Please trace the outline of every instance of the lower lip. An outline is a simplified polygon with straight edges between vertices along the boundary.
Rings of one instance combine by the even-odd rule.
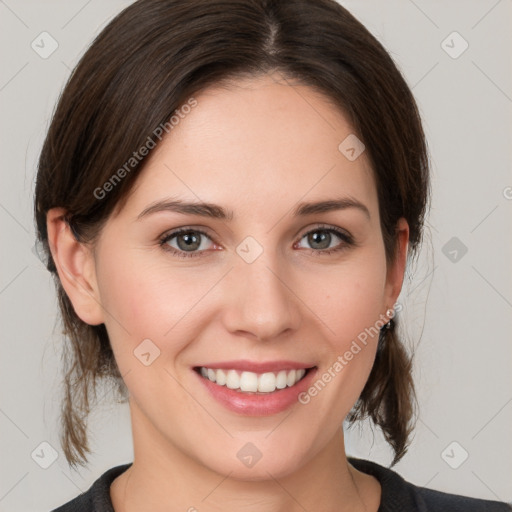
[[[197,371],[193,370],[195,374],[214,398],[221,404],[231,411],[244,415],[251,416],[268,416],[282,412],[298,402],[298,395],[308,389],[317,371],[317,368],[312,368],[307,373],[300,381],[293,386],[265,394],[245,393],[231,389],[225,386],[221,386],[200,375]]]

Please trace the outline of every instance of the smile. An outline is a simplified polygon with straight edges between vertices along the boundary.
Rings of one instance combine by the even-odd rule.
[[[291,407],[298,405],[302,407],[298,400],[298,396],[310,386],[318,371],[318,367],[312,362],[303,362],[288,360],[260,361],[240,360],[205,362],[191,368],[200,386],[222,407],[240,415],[251,416],[266,416],[280,413]]]
[[[260,393],[267,394],[293,386],[303,379],[309,369],[306,368],[283,370],[272,372],[257,373],[249,371],[241,371],[233,369],[216,369],[204,367],[199,367],[198,370],[202,377],[220,386],[224,386],[230,389],[238,391],[242,393]]]

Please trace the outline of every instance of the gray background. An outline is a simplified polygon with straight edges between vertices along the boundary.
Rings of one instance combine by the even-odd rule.
[[[488,499],[512,500],[512,342],[512,270],[512,187],[511,162],[512,58],[512,0],[387,0],[348,0],[342,2],[372,31],[391,53],[413,89],[421,109],[432,157],[433,199],[424,249],[401,294],[406,335],[416,350],[415,369],[421,412],[410,451],[394,469],[416,485]],[[92,39],[130,1],[56,1],[0,0],[0,29],[2,64],[0,71],[1,147],[0,227],[2,235],[0,271],[0,298],[2,338],[0,417],[0,511],[48,511],[87,489],[106,469],[132,460],[131,432],[128,407],[111,404],[108,393],[90,418],[91,446],[95,452],[87,469],[70,471],[59,446],[58,421],[60,394],[60,331],[55,326],[57,308],[51,277],[33,252],[32,198],[36,160],[54,105],[69,73]],[[389,465],[390,452],[379,434],[364,425],[347,432],[347,453]],[[52,48],[46,30],[59,46],[47,59],[39,54]],[[30,46],[38,44],[38,53]]]

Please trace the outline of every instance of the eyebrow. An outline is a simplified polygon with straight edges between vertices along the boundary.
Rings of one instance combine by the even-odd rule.
[[[197,202],[189,202],[178,200],[165,199],[151,204],[138,215],[137,220],[157,212],[168,211],[183,214],[188,214],[222,220],[231,221],[234,217],[233,212],[213,203]],[[364,213],[367,218],[371,218],[369,210],[364,204],[354,198],[346,197],[344,198],[326,200],[314,202],[304,202],[299,204],[293,211],[293,217],[301,217],[315,214],[354,208],[359,210]]]

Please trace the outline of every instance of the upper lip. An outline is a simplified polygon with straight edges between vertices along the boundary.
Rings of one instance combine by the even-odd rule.
[[[315,366],[313,364],[287,360],[283,360],[260,362],[245,360],[235,360],[231,361],[227,361],[207,363],[199,365],[195,368],[199,368],[203,367],[213,369],[232,369],[242,371],[247,371],[257,373],[273,372],[282,370],[303,369],[311,368]]]

